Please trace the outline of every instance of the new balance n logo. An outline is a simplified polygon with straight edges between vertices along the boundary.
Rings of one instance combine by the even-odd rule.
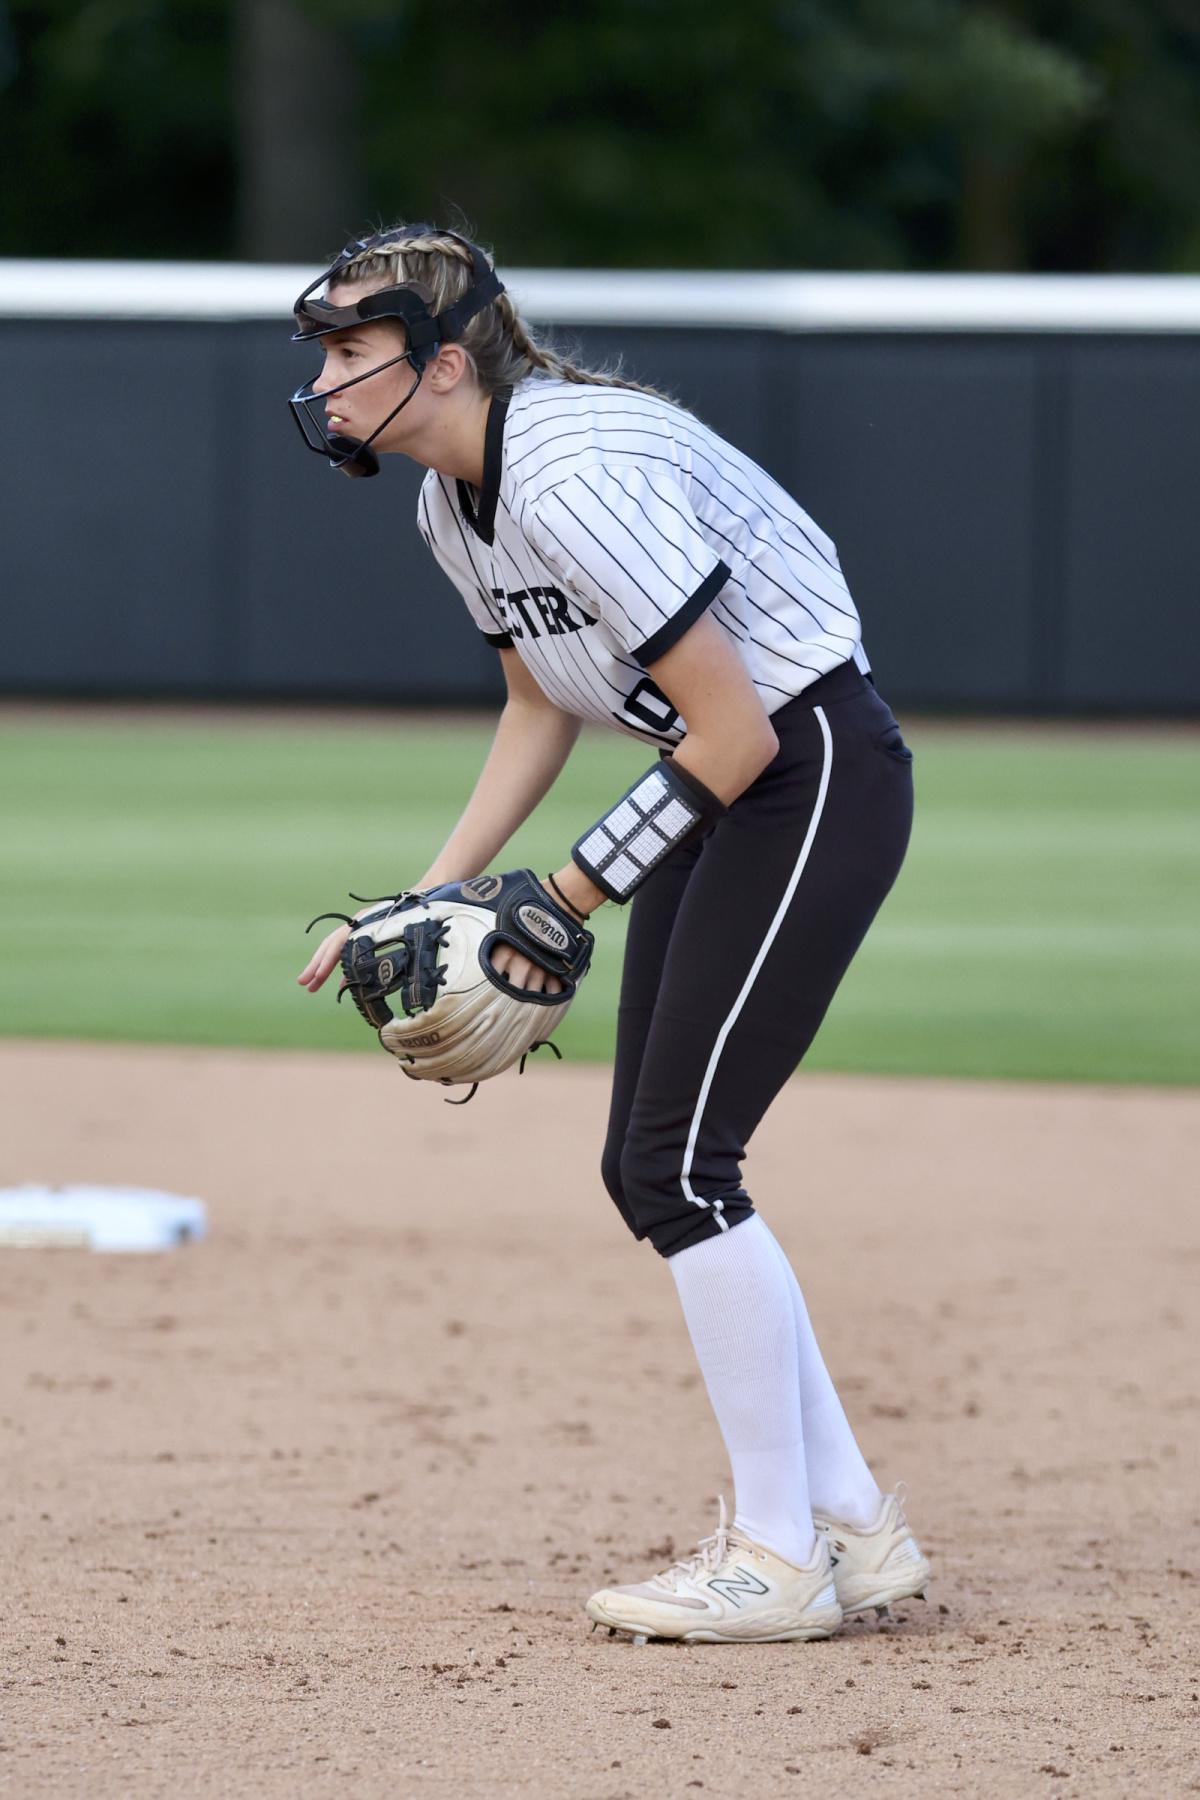
[[[770,1587],[750,1571],[737,1564],[733,1575],[719,1577],[709,1580],[706,1585],[726,1598],[737,1608],[744,1604],[741,1596],[750,1597],[766,1595]]]

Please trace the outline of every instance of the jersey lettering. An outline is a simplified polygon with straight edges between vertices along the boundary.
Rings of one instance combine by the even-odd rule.
[[[530,597],[527,590],[519,590],[507,594],[506,599],[518,613],[530,638],[534,640],[538,639],[541,635],[535,622],[531,615],[528,604]]]
[[[577,632],[585,626],[595,624],[597,619],[581,610],[576,611],[559,588],[551,586],[534,586],[527,589],[508,591],[493,587],[491,592],[513,637],[537,640],[544,632],[551,636]]]
[[[543,590],[538,587],[531,587],[528,591],[529,596],[545,629],[552,635],[557,635],[552,620],[552,614],[543,597]]]
[[[565,595],[557,588],[550,586],[538,590],[551,606],[551,631],[558,634],[578,632],[584,625],[595,624],[595,618],[581,613],[578,618],[574,616]]]

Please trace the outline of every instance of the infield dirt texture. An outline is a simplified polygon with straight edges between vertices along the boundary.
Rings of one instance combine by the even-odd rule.
[[[1197,1511],[1194,1202],[1200,1099],[1188,1092],[807,1076],[789,1085],[754,1143],[748,1183],[794,1260],[835,1375],[882,1481],[904,1480],[936,1573],[929,1598],[816,1645],[677,1649],[588,1636],[581,1602],[599,1581],[643,1576],[712,1525],[724,1461],[665,1267],[625,1235],[594,1172],[607,1085],[603,1070],[557,1065],[493,1083],[457,1114],[379,1056],[10,1043],[0,1046],[7,1178],[154,1183],[209,1200],[211,1240],[165,1257],[102,1258],[75,1251],[0,1252],[0,1441],[5,1469],[0,1661],[0,1790],[18,1796],[438,1796],[445,1800],[710,1800],[822,1794],[1033,1796],[1177,1795],[1198,1789]]]

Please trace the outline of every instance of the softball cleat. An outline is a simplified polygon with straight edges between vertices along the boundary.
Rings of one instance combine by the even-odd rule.
[[[729,1527],[722,1499],[717,1533],[701,1542],[696,1552],[643,1583],[599,1590],[587,1603],[586,1610],[592,1620],[630,1637],[636,1646],[655,1638],[697,1643],[797,1641],[830,1637],[842,1621],[827,1544],[820,1535],[811,1561],[803,1566],[793,1565]]]
[[[862,1529],[814,1512],[814,1520],[820,1539],[828,1545],[838,1599],[845,1614],[874,1610],[883,1618],[892,1602],[915,1597],[923,1598],[931,1569],[909,1527],[897,1494],[884,1496],[879,1515],[873,1524]]]

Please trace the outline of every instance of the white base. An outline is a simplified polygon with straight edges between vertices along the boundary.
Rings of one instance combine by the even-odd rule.
[[[141,1252],[168,1249],[204,1236],[207,1230],[206,1208],[201,1200],[146,1189],[78,1185],[59,1188],[29,1184],[0,1191],[0,1248],[82,1247],[105,1252]]]

